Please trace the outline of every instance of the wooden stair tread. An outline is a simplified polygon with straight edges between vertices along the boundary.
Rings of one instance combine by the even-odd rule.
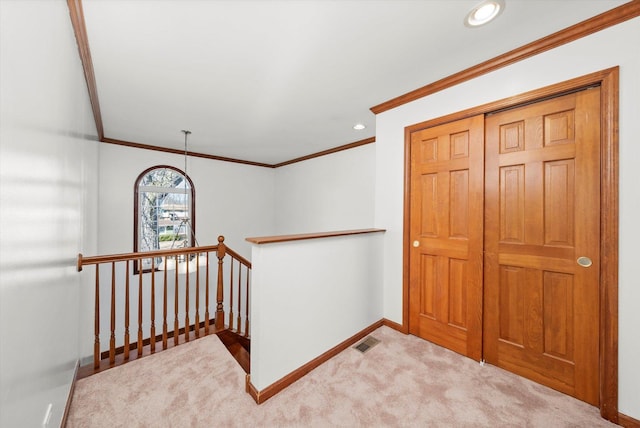
[[[250,373],[250,339],[247,338],[229,330],[223,330],[225,331],[218,332],[217,335],[233,357],[235,358],[246,373]]]

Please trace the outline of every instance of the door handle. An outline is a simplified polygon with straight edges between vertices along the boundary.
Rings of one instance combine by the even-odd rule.
[[[591,259],[590,258],[585,256],[582,256],[577,259],[577,261],[578,265],[582,267],[587,268],[591,266],[593,264]]]
[[[414,248],[416,248],[420,246],[420,241],[418,240],[414,240],[412,245],[413,245]]]

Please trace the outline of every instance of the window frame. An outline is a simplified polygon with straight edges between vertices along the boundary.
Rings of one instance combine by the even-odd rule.
[[[191,228],[191,234],[187,237],[192,247],[195,243],[196,223],[195,196],[195,187],[190,177],[183,171],[176,167],[168,165],[157,165],[145,169],[136,179],[134,183],[134,207],[133,212],[134,216],[133,229],[133,249],[134,253],[139,252],[139,233],[140,217],[139,202],[140,184],[144,177],[154,170],[161,169],[169,169],[186,178],[190,188],[190,217],[189,221]],[[139,264],[141,262],[137,261],[134,264],[134,274],[151,272],[151,269],[140,269]],[[156,265],[155,271],[159,270]]]

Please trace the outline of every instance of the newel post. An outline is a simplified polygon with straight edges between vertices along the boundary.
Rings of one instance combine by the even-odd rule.
[[[215,326],[218,331],[224,329],[224,324],[223,295],[223,260],[226,254],[226,247],[224,243],[224,236],[218,236],[218,247],[217,252],[218,264],[217,287],[217,296],[216,298],[217,302],[215,320]]]

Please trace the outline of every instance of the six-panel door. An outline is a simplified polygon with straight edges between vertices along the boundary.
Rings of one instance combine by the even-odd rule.
[[[485,223],[485,291],[484,354],[488,362],[594,404],[598,404],[599,267],[599,198],[600,102],[599,89],[595,88],[489,116],[486,120]],[[592,263],[578,264],[580,256]]]
[[[410,169],[409,330],[414,334],[477,360],[481,359],[591,403],[598,405],[599,377],[598,370],[600,203],[599,163],[600,137],[600,88],[586,90],[487,116],[482,115],[411,133]]]
[[[410,332],[414,334],[477,360],[481,359],[482,333],[482,281],[483,151],[484,117],[480,115],[470,118],[413,133],[411,137],[411,179],[410,226],[412,242],[410,252]]]

